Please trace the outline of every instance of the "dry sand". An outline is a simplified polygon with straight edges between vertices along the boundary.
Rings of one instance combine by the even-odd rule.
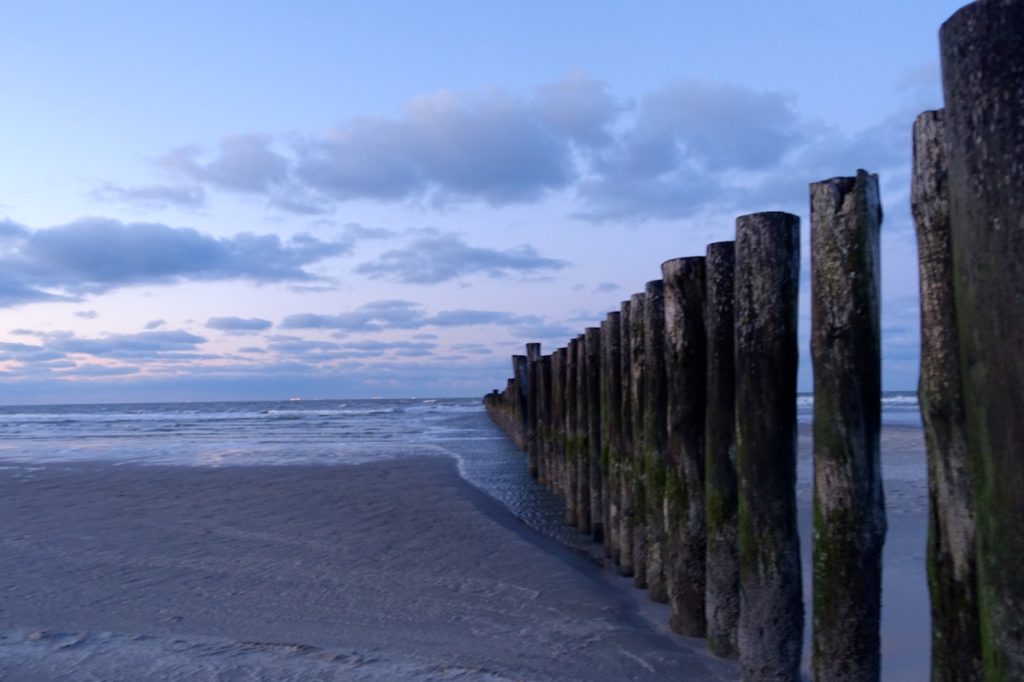
[[[217,468],[68,465],[0,469],[0,680],[399,680],[403,679],[536,680],[730,680],[738,677],[736,665],[710,657],[701,642],[667,634],[663,606],[646,603],[641,592],[518,522],[504,507],[460,479],[453,459],[428,457],[361,466]]]

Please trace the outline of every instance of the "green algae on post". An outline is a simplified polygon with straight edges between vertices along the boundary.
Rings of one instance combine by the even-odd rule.
[[[1020,399],[1024,396],[1024,269],[1024,19],[1024,1],[988,0],[964,6],[942,25],[940,32],[951,235],[958,334],[960,347],[964,405],[976,505],[978,581],[984,679],[996,680],[1024,679],[1024,573],[1019,564],[1024,551],[1024,461],[1021,455],[1024,433]]]
[[[737,493],[735,439],[734,340],[734,273],[735,251],[733,242],[718,242],[707,246],[705,327],[707,336],[705,447],[705,508],[707,535],[706,576],[706,601],[707,635],[709,647],[716,655],[733,658],[738,656],[737,633],[739,614],[739,569],[737,515]]]
[[[816,680],[879,680],[880,673],[881,560],[886,531],[885,507],[879,455],[881,371],[879,304],[880,271],[879,234],[882,217],[877,176],[860,170],[855,177],[839,177],[811,184],[811,352],[814,370],[813,453],[814,460],[813,597],[812,667]]]
[[[931,678],[937,682],[981,680],[981,650],[978,611],[975,512],[968,457],[954,295],[943,111],[923,112],[914,123],[911,204],[917,232],[920,279],[921,347],[918,397],[925,435],[928,464],[929,518],[927,562],[932,621]]]
[[[645,481],[644,440],[645,396],[643,382],[645,364],[644,349],[644,338],[645,294],[637,293],[630,297],[629,341],[630,379],[630,422],[632,426],[632,436],[630,457],[633,469],[630,477],[634,532],[633,537],[633,570],[634,584],[637,588],[647,589],[647,552],[648,536]]]
[[[666,603],[668,599],[664,562],[665,552],[664,497],[667,467],[667,389],[665,377],[665,346],[664,287],[662,280],[653,280],[645,285],[645,305],[643,309],[643,371],[640,381],[644,397],[644,407],[642,418],[643,439],[642,456],[644,464],[645,515],[647,542],[646,578],[648,595],[651,600]]]
[[[799,217],[787,213],[773,212],[741,216],[736,223],[735,301],[736,451],[737,456],[740,575],[740,617],[737,636],[743,677],[748,680],[799,680],[804,615],[801,591],[801,572],[795,496],[796,440],[797,321],[800,253]]]
[[[706,391],[706,336],[704,320],[705,290],[705,260],[703,256],[671,259],[662,264],[666,339],[667,427],[667,475],[665,505],[666,541],[666,577],[670,608],[670,626],[673,631],[691,637],[704,637],[706,632],[705,594],[706,572],[706,535],[704,481],[704,438]]]

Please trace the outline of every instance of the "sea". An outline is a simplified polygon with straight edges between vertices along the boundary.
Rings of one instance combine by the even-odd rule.
[[[10,468],[29,473],[37,467],[97,462],[119,465],[214,467],[304,465],[347,465],[426,456],[453,458],[463,479],[494,497],[527,525],[577,551],[594,553],[588,538],[562,523],[563,511],[561,500],[528,477],[524,455],[491,423],[479,398],[449,399],[307,400],[70,405],[0,406],[0,469]],[[882,625],[884,679],[925,679],[930,648],[927,589],[924,560],[927,519],[927,474],[921,420],[914,392],[887,392],[882,397],[881,459],[889,527],[885,552]],[[797,493],[805,601],[809,608],[811,561],[812,434],[813,396],[797,396]],[[805,637],[805,660],[810,653],[808,626]]]
[[[479,398],[308,400],[0,406],[0,467],[82,462],[200,467],[355,464],[419,456],[447,456],[455,459],[464,478],[494,496],[531,525],[540,525],[545,534],[569,537],[547,518],[562,517],[550,509],[553,502],[546,498],[536,499],[538,489],[525,477],[522,456],[487,417]],[[926,472],[920,436],[920,417],[916,396],[913,392],[890,392],[883,394],[883,476],[893,482],[924,490]],[[797,396],[797,417],[799,428],[798,486],[805,489],[811,482],[810,436],[813,396]]]

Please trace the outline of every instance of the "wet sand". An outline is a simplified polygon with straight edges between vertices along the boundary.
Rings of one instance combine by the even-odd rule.
[[[394,680],[398,679],[537,680],[730,680],[739,677],[735,664],[708,655],[702,642],[669,635],[665,609],[579,555],[521,524],[506,508],[459,477],[454,459],[426,457],[375,464],[328,467],[299,466],[202,468],[91,464],[0,468],[0,679],[205,680]]]

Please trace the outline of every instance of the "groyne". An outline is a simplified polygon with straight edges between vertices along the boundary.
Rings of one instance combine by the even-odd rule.
[[[707,638],[716,655],[738,658],[746,680],[799,680],[804,622],[795,497],[796,453],[797,304],[800,282],[800,221],[794,214],[766,212],[737,217],[734,241],[708,245],[705,253],[665,261],[661,279],[651,281],[601,321],[547,356],[535,342],[513,360],[513,379],[483,399],[490,416],[527,454],[529,472],[565,499],[565,520],[603,545],[607,562],[655,600],[669,603],[671,630],[686,636]],[[953,14],[939,32],[945,109],[920,115],[913,128],[912,212],[918,232],[921,292],[921,373],[919,396],[927,446],[929,488],[928,581],[932,601],[932,680],[1024,680],[1024,576],[1016,559],[1024,553],[1024,424],[1020,406],[1024,391],[1024,23],[1024,0],[980,0]],[[882,562],[886,522],[879,447],[881,416],[880,252],[881,206],[878,177],[861,170],[810,184],[811,359],[814,371],[813,456],[814,460],[811,672],[814,680],[879,680],[881,673],[879,631]]]

